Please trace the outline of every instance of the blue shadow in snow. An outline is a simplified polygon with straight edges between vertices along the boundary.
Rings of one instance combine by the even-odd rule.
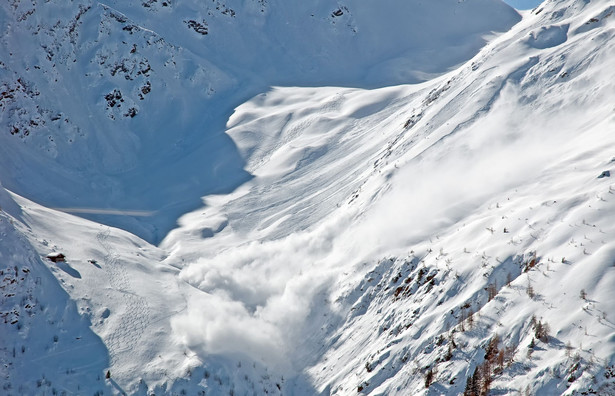
[[[75,269],[71,267],[68,263],[64,262],[60,262],[56,263],[56,266],[63,271],[74,278],[78,279],[82,278],[80,272]]]

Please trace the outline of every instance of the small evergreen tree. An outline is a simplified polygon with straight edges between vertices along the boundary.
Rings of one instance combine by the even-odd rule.
[[[535,333],[535,337],[541,341],[547,343],[549,340],[549,336],[550,328],[547,322],[543,324],[540,320],[535,324],[534,329]]]
[[[466,381],[466,385],[464,391],[463,396],[477,396],[471,392],[474,387],[474,385],[473,381],[474,377],[473,376],[469,376]]]
[[[497,294],[497,284],[494,280],[494,283],[489,284],[487,288],[488,294],[488,301],[491,301]]]
[[[571,356],[572,346],[570,342],[571,341],[567,341],[566,346],[566,356],[569,358]]]
[[[430,368],[427,372],[425,376],[425,388],[429,388],[433,381],[434,377],[434,373],[432,369]]]
[[[445,361],[450,361],[452,359],[453,355],[452,345],[449,342],[448,346],[448,349],[446,354],[445,357],[444,356]]]
[[[470,308],[468,315],[467,322],[468,320],[468,325],[469,329],[472,329],[474,323],[474,319],[473,314],[474,316],[474,311],[471,309]]]
[[[481,372],[478,367],[476,367],[473,376],[472,382],[472,386],[471,390],[473,395],[479,396],[480,394],[481,373]]]
[[[463,395],[466,396],[480,396],[480,387],[481,377],[480,372],[477,366],[474,371],[473,375],[467,378],[466,385]]]
[[[496,359],[499,352],[499,337],[496,333],[490,340],[486,348],[485,359],[486,360],[490,362],[494,362]]]

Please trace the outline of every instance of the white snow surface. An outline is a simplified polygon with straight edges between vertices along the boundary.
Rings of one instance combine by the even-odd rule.
[[[499,1],[392,1],[347,3],[252,1],[198,3],[152,1],[140,3],[36,2],[10,2],[1,6],[3,88],[0,145],[0,327],[0,383],[5,394],[251,394],[329,395],[462,394],[475,369],[487,367],[491,394],[615,394],[615,226],[615,187],[610,178],[615,166],[615,7],[610,0],[550,0],[520,16]],[[497,334],[503,361],[488,361],[488,346]],[[54,263],[45,258],[51,252],[64,253],[67,262]],[[537,323],[549,325],[546,338],[537,332]],[[122,116],[129,106],[139,110],[135,116]]]
[[[372,87],[427,80],[472,57],[493,33],[505,31],[520,19],[517,13],[499,0],[441,1],[432,4],[416,0],[351,1],[343,5],[321,0],[295,0],[163,1],[159,0],[94,2],[90,0],[64,1],[27,0],[3,2],[0,6],[0,83],[2,87],[2,124],[6,131],[0,141],[0,166],[5,187],[46,206],[80,214],[98,222],[126,229],[153,243],[159,243],[176,224],[177,217],[202,205],[201,196],[232,191],[251,177],[224,127],[234,107],[272,86],[281,85]]]

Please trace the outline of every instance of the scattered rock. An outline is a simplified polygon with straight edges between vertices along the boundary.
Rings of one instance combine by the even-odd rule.
[[[610,171],[608,170],[606,170],[602,172],[598,177],[598,179],[604,178],[606,177],[610,177]]]
[[[183,22],[188,25],[188,27],[192,29],[196,32],[202,35],[207,35],[208,33],[208,26],[206,21],[198,22],[194,20],[188,20]]]

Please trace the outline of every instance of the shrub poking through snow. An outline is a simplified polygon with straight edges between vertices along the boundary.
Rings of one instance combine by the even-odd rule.
[[[435,374],[434,370],[431,368],[429,368],[425,375],[425,388],[429,388],[433,382]]]
[[[501,339],[496,333],[488,342],[485,348],[485,354],[483,363],[476,367],[472,376],[468,377],[466,381],[466,385],[463,396],[483,396],[488,395],[495,375],[502,373],[505,365],[510,365],[513,360],[516,347],[512,346],[501,348],[500,345]]]
[[[547,344],[549,340],[549,336],[550,328],[547,322],[543,323],[539,320],[538,322],[535,322],[534,329],[535,337],[541,341]]]

